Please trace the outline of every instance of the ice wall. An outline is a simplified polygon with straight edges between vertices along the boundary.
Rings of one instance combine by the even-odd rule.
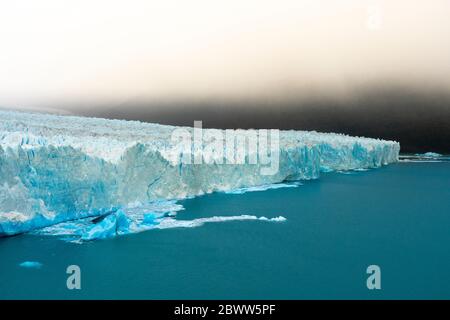
[[[174,146],[171,137],[176,127],[139,122],[0,111],[0,235],[12,235],[64,221],[102,215],[133,203],[142,203],[159,199],[179,199],[217,191],[223,191],[282,182],[318,178],[321,171],[348,170],[363,168],[373,168],[397,161],[400,147],[397,142],[333,134],[299,131],[280,131],[279,169],[275,175],[261,175],[261,164],[234,165],[224,164],[196,164],[188,165],[173,162],[166,152]]]

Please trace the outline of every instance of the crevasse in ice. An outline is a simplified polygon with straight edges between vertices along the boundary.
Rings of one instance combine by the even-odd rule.
[[[118,210],[136,203],[144,203],[156,200],[180,199],[217,191],[227,191],[276,183],[318,178],[321,172],[328,171],[373,168],[397,161],[400,147],[397,142],[327,133],[299,131],[280,131],[279,169],[275,175],[262,175],[258,164],[233,165],[225,164],[201,164],[185,165],[173,163],[166,152],[172,145],[171,135],[177,127],[132,121],[112,120],[7,111],[0,111],[0,235],[12,235],[63,222],[91,217],[106,216],[101,222],[106,229],[111,228],[120,233],[120,227],[126,220]],[[96,237],[96,229],[84,233],[84,237]]]

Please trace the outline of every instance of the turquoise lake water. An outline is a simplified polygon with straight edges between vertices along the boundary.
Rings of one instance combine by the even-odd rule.
[[[268,217],[285,216],[286,222],[238,221],[205,224],[199,227],[156,230],[109,239],[81,244],[68,243],[51,236],[23,235],[0,239],[0,299],[265,299],[420,299],[450,299],[450,162],[404,162],[373,170],[348,174],[336,173],[323,174],[319,180],[308,181],[298,188],[287,188],[233,195],[218,193],[182,201],[185,210],[178,214],[178,219],[188,220],[205,217],[249,214]],[[366,286],[366,267],[373,264],[381,266],[381,290],[368,290]],[[81,267],[81,290],[68,290],[66,286],[66,267],[73,264]],[[26,261],[37,261],[43,265],[39,268],[25,268],[18,265]]]

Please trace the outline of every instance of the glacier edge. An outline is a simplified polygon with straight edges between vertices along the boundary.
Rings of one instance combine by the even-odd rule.
[[[225,191],[284,182],[319,178],[321,172],[373,168],[398,161],[400,146],[398,142],[328,133],[300,131],[280,131],[280,147],[279,170],[275,175],[260,175],[260,165],[229,165],[225,164],[175,165],[168,158],[164,150],[171,147],[171,134],[176,127],[132,121],[112,120],[7,111],[0,111],[0,235],[11,235],[26,232],[61,222],[104,215],[129,205],[164,199],[180,199],[218,191]]]

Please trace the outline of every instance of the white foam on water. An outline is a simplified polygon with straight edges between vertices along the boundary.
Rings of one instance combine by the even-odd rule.
[[[244,188],[240,188],[228,191],[225,191],[225,193],[230,194],[243,194],[249,192],[258,192],[270,190],[274,189],[289,188],[295,188],[300,186],[303,184],[300,182],[293,182],[291,183],[285,183],[269,184],[265,185],[248,187]]]
[[[400,162],[398,163],[440,163],[445,161],[439,160],[425,160],[427,159],[421,160],[415,160],[403,159],[398,161]]]
[[[283,222],[287,220],[287,219],[281,216],[276,217],[272,218],[263,217],[259,217],[252,215],[238,215],[236,216],[216,216],[204,218],[200,218],[192,220],[179,220],[171,218],[167,218],[162,220],[155,228],[161,229],[178,228],[191,228],[203,226],[206,223],[229,222],[230,221],[243,221],[250,220],[274,222]]]

